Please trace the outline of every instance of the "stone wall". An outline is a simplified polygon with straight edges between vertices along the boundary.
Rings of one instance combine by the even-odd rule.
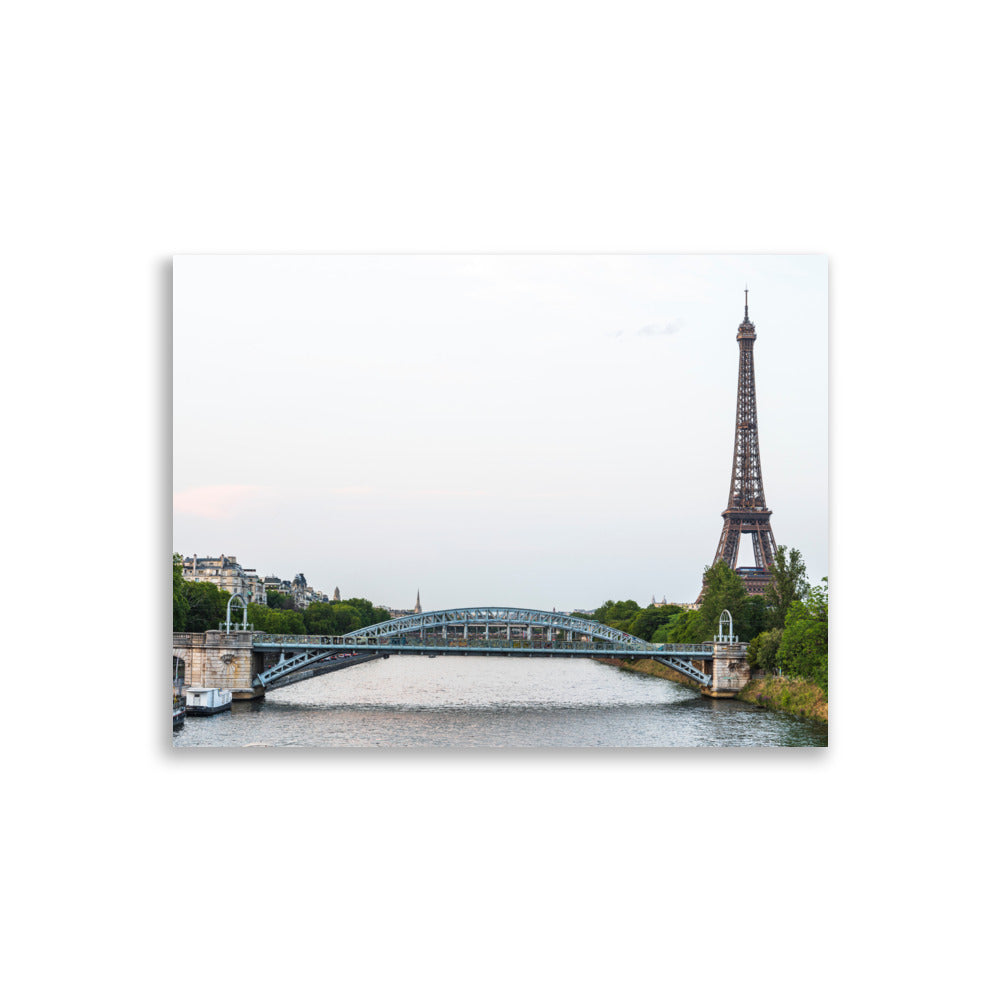
[[[703,693],[713,697],[733,697],[750,681],[750,668],[746,659],[747,643],[714,643],[713,648],[713,660],[711,665],[712,679],[711,685],[702,689]]]
[[[252,679],[259,670],[252,648],[253,632],[227,632],[214,630],[203,633],[173,633],[173,655],[184,660],[185,685],[226,688],[232,690],[234,698],[259,697],[263,692],[261,688],[253,689]]]

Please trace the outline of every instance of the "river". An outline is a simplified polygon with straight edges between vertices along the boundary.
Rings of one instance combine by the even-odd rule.
[[[827,746],[827,726],[733,701],[712,700],[673,682],[588,660],[547,658],[391,656],[269,692],[264,701],[235,702],[231,711],[208,717],[190,717],[172,739],[176,747],[241,747],[251,744],[287,747],[426,747],[445,748]]]

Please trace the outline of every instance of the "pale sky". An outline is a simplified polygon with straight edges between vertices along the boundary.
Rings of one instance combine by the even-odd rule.
[[[828,408],[827,257],[820,255],[614,255],[340,256],[187,255],[174,257],[174,550],[187,555],[235,555],[244,567],[290,579],[300,571],[314,587],[395,607],[412,607],[419,587],[424,610],[486,604],[573,610],[615,599],[693,601],[719,540],[732,463],[738,364],[737,327],[742,319],[745,284],[758,337],[754,347],[762,471],[776,542],[800,549],[813,582],[828,574]]]

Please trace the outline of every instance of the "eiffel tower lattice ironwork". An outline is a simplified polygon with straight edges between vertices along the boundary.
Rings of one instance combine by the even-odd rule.
[[[771,511],[766,504],[761,468],[758,432],[753,347],[756,338],[755,327],[748,315],[748,290],[745,290],[745,315],[738,329],[737,339],[740,351],[736,423],[731,482],[728,504],[722,515],[724,521],[721,536],[713,563],[723,560],[743,578],[748,594],[764,594],[771,577],[770,568],[774,563],[776,547],[770,523]],[[736,567],[741,538],[745,533],[751,536],[756,567]]]

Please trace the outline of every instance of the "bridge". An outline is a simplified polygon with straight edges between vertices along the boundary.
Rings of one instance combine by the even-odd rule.
[[[243,624],[233,625],[228,619],[218,631],[174,635],[174,657],[181,662],[187,682],[232,688],[235,698],[255,698],[272,689],[390,655],[463,655],[650,659],[666,665],[699,684],[703,693],[715,697],[730,697],[750,679],[745,657],[746,646],[721,633],[713,643],[685,644],[651,643],[594,621],[557,612],[505,607],[470,607],[420,613],[383,622],[341,636],[272,634],[251,631],[244,616]]]

